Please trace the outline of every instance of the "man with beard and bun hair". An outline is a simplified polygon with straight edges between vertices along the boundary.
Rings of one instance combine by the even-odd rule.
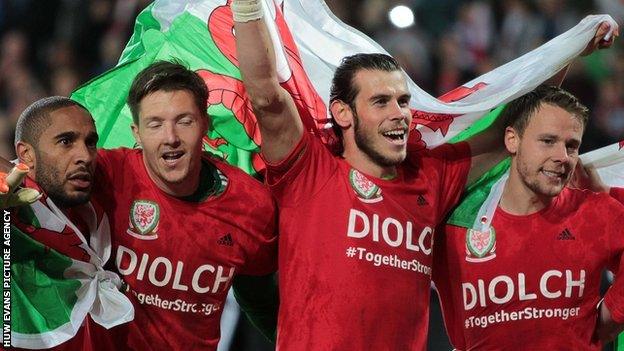
[[[219,339],[219,324],[223,305],[234,277],[243,278],[240,274],[249,275],[252,282],[263,278],[270,283],[277,261],[276,215],[274,202],[268,190],[259,182],[239,169],[203,151],[203,140],[210,122],[207,111],[208,89],[199,75],[178,63],[159,61],[140,71],[133,81],[128,96],[128,103],[133,119],[131,127],[139,149],[99,150],[95,195],[102,203],[111,220],[113,239],[113,250],[116,266],[128,286],[128,296],[136,309],[134,322],[113,329],[119,348],[137,350],[186,350],[191,349],[216,350]],[[249,293],[254,294],[254,289],[245,289]]]
[[[55,284],[57,277],[54,268],[47,267],[45,263],[51,249],[76,260],[81,260],[83,265],[95,265],[92,270],[101,270],[106,260],[105,243],[110,244],[110,234],[106,217],[100,207],[90,202],[97,155],[96,145],[98,140],[94,122],[89,112],[78,103],[65,97],[54,96],[42,99],[29,106],[18,119],[15,134],[15,151],[20,163],[8,174],[0,174],[0,208],[13,207],[11,217],[12,237],[21,232],[47,247],[35,263],[43,266],[38,268],[37,281],[23,281],[31,275],[15,274],[33,268],[31,258],[19,251],[33,249],[19,246],[12,247],[17,258],[11,261],[13,292],[26,298],[35,298],[38,302],[31,306],[19,306],[23,299],[14,300],[13,311],[36,310],[30,314],[17,313],[13,315],[12,325],[25,325],[45,322],[56,323],[60,316],[49,316],[45,313],[59,313],[66,311],[57,305],[62,300],[56,297],[62,289],[57,290]],[[56,340],[58,335],[48,336],[45,345],[57,345],[54,350],[86,350],[111,348],[110,339],[94,340],[94,331],[106,331],[87,316],[77,333],[72,337],[72,330],[65,327],[60,345]],[[112,292],[127,301],[118,290],[120,285]],[[3,169],[11,165],[5,160],[1,160]],[[18,185],[25,187],[17,190]],[[131,310],[129,300],[127,306]]]
[[[500,121],[492,128],[464,143],[444,145],[433,150],[414,150],[407,143],[412,116],[409,106],[410,98],[405,75],[393,57],[381,54],[358,54],[344,58],[334,74],[330,98],[330,111],[342,142],[342,155],[335,156],[316,138],[305,131],[292,97],[279,83],[272,44],[260,0],[234,0],[231,5],[234,21],[238,57],[244,85],[253,105],[262,137],[261,153],[267,164],[267,182],[278,202],[279,210],[279,279],[280,305],[277,328],[277,348],[289,350],[421,350],[426,348],[432,261],[431,256],[434,229],[458,200],[467,181],[474,180],[504,157],[506,153],[501,142],[503,125]]]
[[[617,275],[623,265],[624,239],[624,206],[606,194],[566,187],[578,161],[578,153],[589,112],[575,97],[559,88],[542,85],[533,91],[509,103],[499,118],[510,122],[505,131],[504,142],[512,160],[509,174],[500,194],[483,206],[496,206],[490,225],[485,228],[469,229],[448,224],[435,240],[433,278],[440,298],[446,326],[452,344],[458,350],[600,350],[602,343],[613,338],[624,325],[624,280]],[[601,275],[606,268],[616,273],[616,280],[602,300],[599,292]]]
[[[504,156],[504,148],[498,146],[503,125],[477,136],[471,142],[443,146],[433,150],[411,150],[407,143],[412,114],[409,107],[410,97],[404,73],[392,57],[381,54],[359,54],[344,58],[334,75],[330,100],[330,110],[342,141],[343,153],[337,158],[316,138],[305,132],[292,98],[279,84],[269,34],[263,21],[260,1],[251,0],[239,1],[232,2],[239,62],[244,84],[253,104],[262,136],[262,154],[267,163],[267,182],[277,199],[280,210],[279,274],[280,306],[277,329],[277,347],[286,350],[368,349],[383,350],[421,350],[426,346],[429,304],[432,242],[434,229],[458,199],[468,179],[474,179]]]

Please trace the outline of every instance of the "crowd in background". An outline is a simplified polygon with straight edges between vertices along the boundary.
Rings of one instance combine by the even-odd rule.
[[[569,0],[475,0],[366,0],[358,1],[330,0],[326,3],[340,19],[372,37],[398,59],[413,80],[427,92],[438,96],[536,47],[573,26],[588,13],[610,13],[620,24],[624,23],[624,0],[573,1]],[[68,95],[74,88],[114,66],[132,32],[135,16],[151,1],[145,0],[2,0],[0,4],[0,136],[0,156],[12,157],[12,131],[17,118],[23,109],[38,98],[49,95]],[[563,85],[592,109],[592,116],[582,151],[586,151],[624,138],[624,46],[617,42],[613,49],[597,53],[588,58],[576,60]],[[406,5],[415,12],[415,24],[401,29],[390,24],[388,11],[396,5]]]

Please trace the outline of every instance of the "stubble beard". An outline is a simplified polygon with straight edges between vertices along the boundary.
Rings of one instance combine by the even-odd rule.
[[[359,122],[359,118],[356,111],[354,109],[353,113],[354,121],[354,137],[356,145],[360,150],[366,154],[369,159],[378,165],[384,167],[393,167],[397,166],[404,161],[405,157],[401,157],[398,159],[392,159],[385,156],[374,148],[373,142],[369,136],[365,132],[360,129],[361,126]]]
[[[532,173],[527,164],[521,161],[519,161],[518,166],[518,170],[520,178],[524,185],[536,195],[542,198],[551,198],[555,197],[560,194],[563,189],[567,183],[567,180],[563,182],[563,184],[561,187],[549,186],[545,184],[541,184],[538,178],[540,175],[541,170],[538,167],[534,172],[534,176],[532,177],[529,175]],[[521,159],[521,154],[518,150],[517,156],[519,160]]]
[[[91,191],[79,193],[78,195],[72,196],[66,193],[63,186],[63,180],[66,177],[61,176],[58,171],[44,162],[38,162],[35,172],[36,182],[51,200],[60,208],[69,208],[87,203],[90,199]],[[37,155],[37,159],[41,161],[42,160],[41,155]]]

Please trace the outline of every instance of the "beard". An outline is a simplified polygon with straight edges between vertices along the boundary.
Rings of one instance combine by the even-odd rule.
[[[372,138],[362,130],[357,113],[354,108],[353,112],[354,122],[354,136],[355,142],[358,148],[367,155],[368,158],[378,165],[385,167],[392,167],[397,165],[404,161],[405,157],[393,158],[388,157],[384,155],[375,149],[373,144]]]
[[[63,186],[64,185],[63,181],[65,178],[52,166],[42,161],[41,155],[37,155],[38,162],[35,171],[36,182],[46,194],[55,204],[61,208],[69,208],[87,203],[90,199],[91,191],[79,192],[75,195],[67,194]]]

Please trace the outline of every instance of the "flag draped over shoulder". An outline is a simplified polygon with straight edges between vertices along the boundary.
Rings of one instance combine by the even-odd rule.
[[[130,301],[119,289],[121,281],[117,275],[102,268],[111,255],[110,229],[107,217],[90,203],[75,209],[74,214],[82,219],[88,231],[91,247],[87,243],[85,235],[56,206],[46,195],[31,205],[13,209],[11,217],[11,272],[11,346],[29,349],[38,349],[54,347],[74,337],[88,314],[97,323],[107,328],[133,320],[134,310]],[[27,181],[27,186],[40,190],[34,183]]]
[[[93,114],[100,137],[100,146],[107,148],[135,145],[130,131],[131,115],[125,101],[132,80],[137,73],[154,61],[177,59],[196,71],[206,81],[209,91],[208,109],[212,122],[204,141],[205,148],[253,175],[265,167],[258,154],[261,140],[256,120],[242,85],[236,53],[232,18],[228,0],[205,0],[199,1],[157,0],[139,14],[134,31],[116,68],[93,79],[72,94],[72,98],[84,104]],[[265,18],[275,47],[278,76],[284,88],[291,93],[306,128],[331,146],[338,142],[331,130],[331,121],[327,108],[332,75],[343,56],[365,52],[386,52],[379,45],[361,33],[338,20],[321,0],[264,0]],[[408,84],[412,95],[413,123],[409,141],[422,147],[432,147],[447,141],[495,107],[529,91],[559,71],[583,50],[603,20],[614,23],[610,16],[588,16],[576,26],[537,49],[470,82],[438,99],[426,93],[410,80]]]
[[[502,189],[511,163],[509,157],[491,169],[476,181],[468,186],[459,205],[458,204],[449,217],[447,223],[454,225],[477,230],[485,230],[491,223],[492,217],[502,195]],[[595,167],[602,180],[606,185],[614,187],[624,187],[624,140],[587,153],[580,155],[580,159],[584,166],[591,166]],[[483,130],[496,119],[505,106],[501,106],[493,111],[451,140],[452,143],[467,139],[471,136]],[[484,215],[486,220],[482,221]]]

